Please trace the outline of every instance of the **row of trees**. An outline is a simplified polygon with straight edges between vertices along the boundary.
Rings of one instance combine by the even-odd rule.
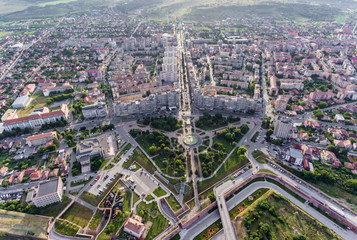
[[[161,117],[158,118],[150,117],[143,118],[142,120],[137,120],[137,123],[145,125],[149,125],[149,123],[151,127],[154,128],[166,131],[174,131],[182,127],[182,121],[176,121],[178,120],[174,117],[170,115],[169,116]]]
[[[215,115],[211,116],[208,112],[204,112],[202,116],[200,116],[198,120],[195,123],[197,127],[202,129],[207,130],[216,128],[224,126],[228,124],[229,123],[241,121],[239,117],[234,118],[233,116],[223,117],[224,116],[220,113],[216,113]]]
[[[74,98],[74,97],[73,93],[67,93],[69,94],[64,94],[58,95],[51,97],[47,98],[46,102],[47,104],[48,105],[49,105],[54,102],[63,101],[63,100],[70,99]]]

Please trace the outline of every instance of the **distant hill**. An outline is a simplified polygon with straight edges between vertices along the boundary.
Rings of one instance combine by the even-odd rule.
[[[0,0],[0,20],[4,21],[31,18],[36,18],[58,16],[63,16],[69,14],[88,12],[102,8],[111,7],[119,11],[128,12],[139,8],[144,10],[143,14],[152,19],[164,20],[168,17],[178,17],[185,20],[202,21],[208,21],[230,17],[241,16],[253,13],[257,15],[295,18],[310,18],[313,20],[321,20],[328,19],[341,13],[342,10],[351,9],[357,9],[357,2],[353,0]]]

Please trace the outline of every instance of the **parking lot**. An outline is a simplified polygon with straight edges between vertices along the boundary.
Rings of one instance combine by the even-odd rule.
[[[2,194],[0,196],[0,202],[3,202],[4,203],[11,200],[15,200],[19,201],[21,198],[23,194],[23,192],[18,192],[18,193]]]
[[[103,192],[115,178],[119,171],[119,164],[116,165],[116,166],[108,170],[104,171],[96,176],[92,186],[91,187],[88,192],[97,196],[98,196]],[[134,153],[132,153],[133,148],[130,150],[125,152],[120,158],[119,162],[125,161]],[[125,171],[124,170],[123,168],[121,172]]]

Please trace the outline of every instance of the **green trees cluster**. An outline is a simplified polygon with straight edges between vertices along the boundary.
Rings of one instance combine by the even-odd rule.
[[[84,107],[85,106],[84,101],[82,98],[80,99],[79,100],[74,102],[72,108],[72,114],[75,119],[77,119],[82,118],[83,114],[82,113],[82,107]]]
[[[235,118],[233,116],[223,117],[224,116],[220,113],[216,113],[215,115],[211,116],[208,112],[204,112],[202,116],[200,116],[198,120],[196,122],[196,126],[202,129],[207,130],[208,130],[225,126],[229,123],[227,122],[235,122],[240,121],[240,118],[239,117]]]
[[[24,134],[28,134],[33,132],[33,129],[31,128],[26,128],[22,129],[20,128],[16,128],[11,131],[5,131],[1,134],[0,135],[0,139],[3,139],[9,137],[13,137],[20,136]]]
[[[73,176],[77,176],[81,174],[81,165],[79,161],[75,161],[73,164],[72,169],[72,174]]]
[[[54,102],[62,101],[67,99],[71,99],[75,96],[71,93],[67,93],[69,94],[65,94],[57,95],[49,98],[48,97],[46,101],[47,105],[49,105]]]
[[[220,138],[224,139],[229,142],[238,142],[244,134],[246,134],[249,130],[249,129],[248,125],[244,124],[238,128],[234,126],[229,127],[218,133],[217,134],[218,138]]]
[[[91,159],[91,171],[98,171],[104,160],[100,155],[96,156],[93,156]]]
[[[47,123],[43,124],[40,129],[41,131],[50,129],[59,127],[63,127],[67,125],[68,123],[67,119],[61,118],[61,120],[55,122]]]
[[[210,176],[222,161],[223,161],[225,154],[223,151],[216,152],[212,151],[207,151],[209,152],[203,152],[199,154],[199,158],[201,163],[201,167],[203,176],[206,177]]]
[[[140,124],[147,125],[151,124],[149,125],[153,128],[154,128],[166,131],[174,131],[182,127],[182,121],[177,121],[177,119],[171,115],[168,116],[160,117],[159,118],[147,117],[141,120],[136,121]]]
[[[37,214],[39,213],[39,209],[32,204],[27,205],[26,203],[21,203],[20,201],[12,200],[10,201],[8,201],[5,203],[0,202],[0,209],[11,211],[22,212],[22,213]]]

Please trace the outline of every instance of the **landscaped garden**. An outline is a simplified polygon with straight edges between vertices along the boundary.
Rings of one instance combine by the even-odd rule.
[[[166,191],[160,187],[159,187],[157,188],[153,191],[153,194],[158,197],[164,196],[166,193]]]
[[[163,216],[159,210],[156,202],[153,202],[149,204],[145,204],[144,202],[140,202],[137,207],[137,214],[143,218],[143,222],[145,223],[150,221],[152,224],[148,233],[145,239],[148,240],[154,239],[154,238],[168,227],[168,220]]]
[[[306,213],[282,196],[275,193],[273,193],[264,200],[259,200],[255,206],[244,214],[244,225],[249,239],[253,239],[257,238],[262,239],[270,239],[274,240],[287,239],[312,239],[310,240],[319,239],[323,240],[338,239],[342,239],[339,236]]]
[[[167,201],[174,212],[179,211],[177,210],[181,209],[181,206],[174,196],[171,194],[170,196],[166,198]]]
[[[200,128],[204,130],[211,130],[222,127],[227,126],[228,123],[231,122],[236,122],[240,121],[240,118],[239,117],[235,118],[231,116],[227,117],[228,118],[223,117],[221,113],[217,113],[213,116],[211,116],[208,112],[204,112],[202,116],[200,116],[198,120],[195,123],[196,127]]]
[[[223,226],[221,221],[220,219],[218,220],[208,227],[194,238],[194,240],[207,240],[211,239],[214,235],[222,229],[223,229]]]

